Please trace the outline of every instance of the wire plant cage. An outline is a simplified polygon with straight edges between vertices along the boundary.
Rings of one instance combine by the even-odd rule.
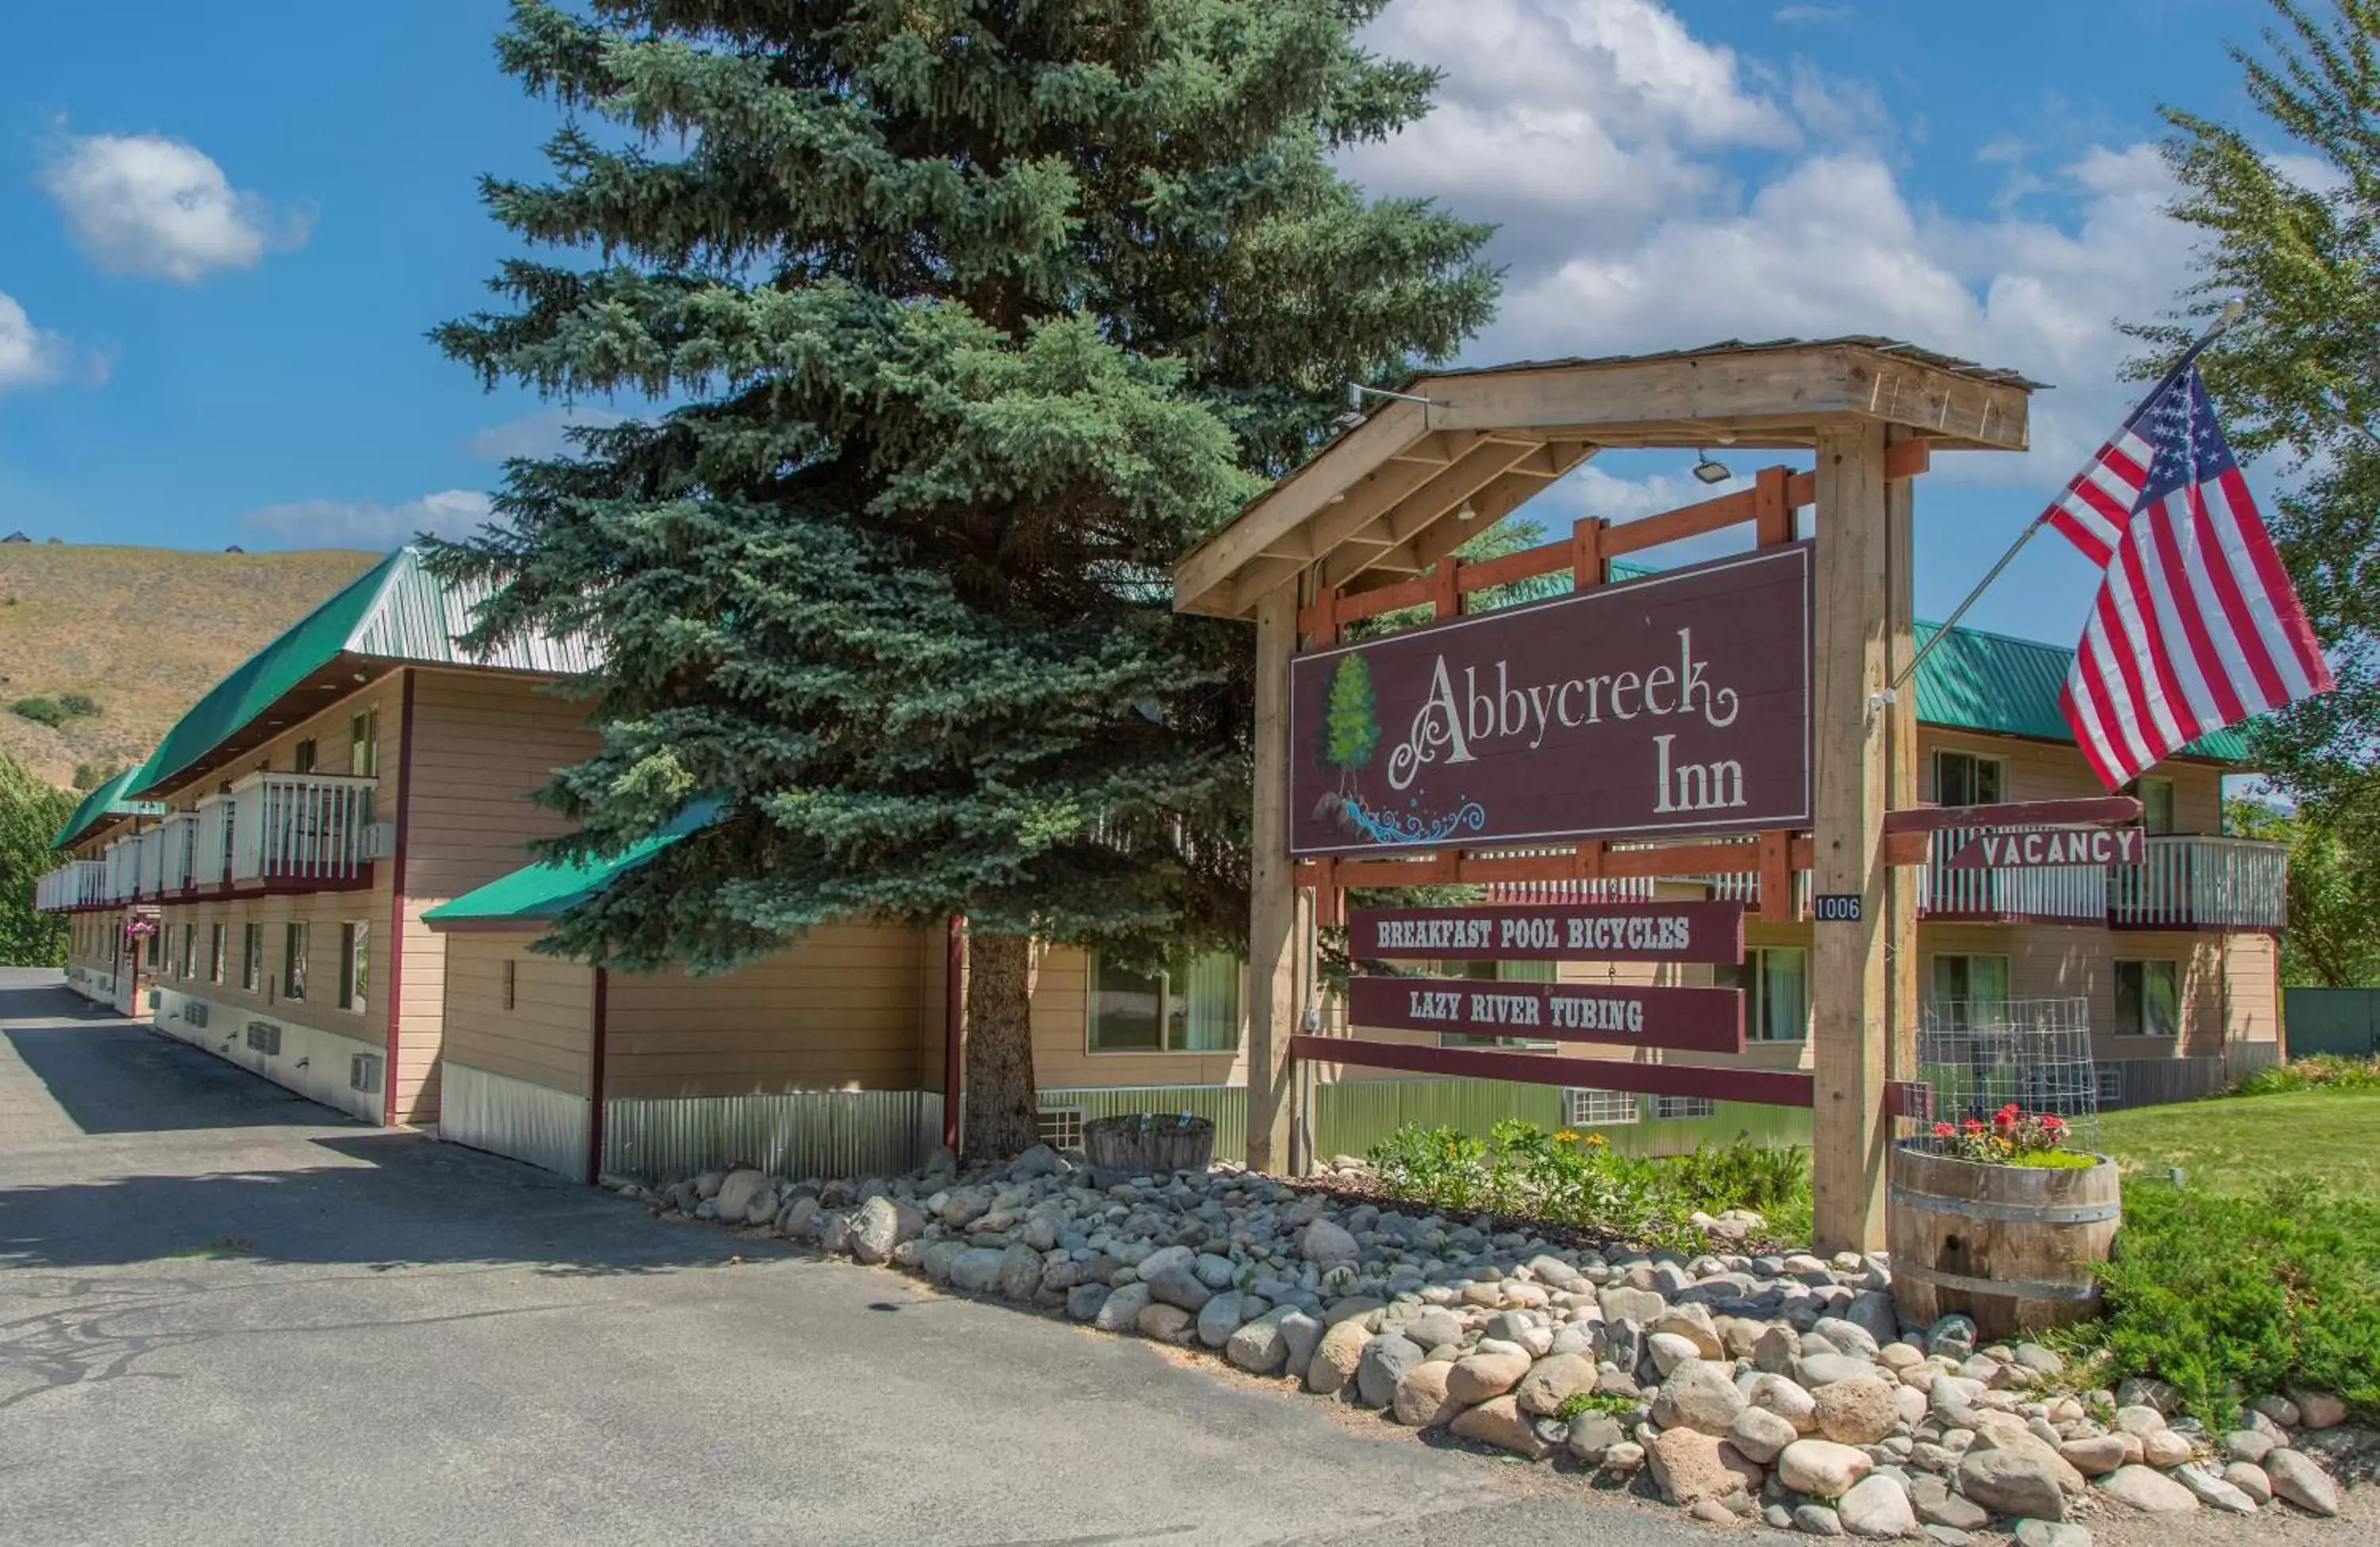
[[[1936,1122],[1991,1121],[1995,1114],[2012,1103],[2026,1115],[2053,1115],[2066,1122],[2072,1148],[2095,1151],[2101,1148],[2098,1091],[2090,1030],[2088,1001],[2081,996],[1979,1000],[1936,999],[1924,1006],[1918,1036],[1918,1080],[1929,1091],[1929,1114],[1912,1131],[1922,1138]]]

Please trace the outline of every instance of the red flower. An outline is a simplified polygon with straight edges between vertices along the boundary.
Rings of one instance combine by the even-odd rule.
[[[1932,1132],[1935,1137],[1941,1138],[1954,1137],[1957,1131],[1953,1126],[1947,1122],[1938,1122],[1934,1125]]]
[[[2042,1119],[2042,1123],[2045,1127],[2053,1131],[2061,1131],[2068,1126],[2063,1119],[2054,1115],[2045,1115]]]
[[[1964,1120],[1962,1127],[1968,1133],[1980,1133],[1985,1130],[1985,1125],[1977,1119],[1971,1118]]]

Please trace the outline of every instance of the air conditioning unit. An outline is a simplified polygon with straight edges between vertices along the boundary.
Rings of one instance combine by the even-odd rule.
[[[358,1092],[375,1093],[382,1088],[382,1055],[368,1054],[351,1054],[349,1086]]]
[[[395,847],[395,823],[392,821],[371,822],[364,827],[361,834],[361,858],[369,860],[394,858]]]
[[[181,1010],[182,1017],[187,1024],[194,1028],[204,1029],[208,1023],[210,1006],[204,1001],[186,1000]]]
[[[247,1024],[245,1037],[247,1047],[269,1056],[280,1055],[282,1041],[282,1029],[278,1024],[261,1020],[251,1020]]]
[[[162,1000],[161,991],[152,988],[146,993],[146,1007],[153,1012],[159,1007]]]

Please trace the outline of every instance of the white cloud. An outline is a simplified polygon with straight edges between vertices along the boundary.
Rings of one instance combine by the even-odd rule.
[[[1501,256],[1526,268],[1534,256],[1585,231],[1622,238],[1668,208],[1717,191],[1726,177],[1694,152],[1725,147],[1792,145],[1800,134],[1788,109],[1750,84],[1732,50],[1701,43],[1654,0],[1412,0],[1390,8],[1365,34],[1366,44],[1385,55],[1426,62],[1446,72],[1434,112],[1389,144],[1355,147],[1342,159],[1345,169],[1373,193],[1445,196],[1464,214],[1507,223]]]
[[[2055,488],[2114,427],[2139,389],[2120,374],[2131,347],[2115,323],[2156,316],[2188,278],[2189,237],[2162,213],[2177,189],[2152,144],[2095,145],[2059,165],[2026,166],[2028,145],[1986,125],[1978,160],[2010,169],[2000,201],[1970,213],[1949,213],[1909,192],[1884,101],[1871,84],[1798,59],[1780,69],[1699,39],[1650,0],[1404,0],[1366,35],[1381,53],[1427,59],[1448,71],[1441,110],[1393,141],[1348,157],[1349,169],[1376,191],[1434,190],[1459,212],[1503,222],[1490,255],[1510,267],[1500,318],[1465,354],[1470,363],[1670,349],[1736,338],[1883,334],[2058,384],[2034,400],[2033,455],[1939,458],[1936,476]]]
[[[63,339],[55,333],[36,328],[21,305],[6,293],[0,291],[0,390],[43,385],[59,380],[68,370],[69,351]]]
[[[576,452],[564,432],[577,426],[606,427],[625,422],[630,416],[612,410],[572,407],[546,408],[485,428],[473,435],[468,444],[472,455],[490,461],[549,458]]]
[[[250,512],[242,519],[290,547],[395,548],[423,533],[453,539],[467,535],[490,518],[492,507],[489,496],[481,492],[457,489],[435,493],[395,506],[315,499],[266,506]]]
[[[96,263],[112,270],[192,284],[216,271],[254,267],[269,249],[302,244],[309,231],[306,220],[275,214],[261,197],[233,188],[219,164],[191,144],[162,135],[68,135],[54,148],[43,174],[44,188],[59,203],[78,240]]]

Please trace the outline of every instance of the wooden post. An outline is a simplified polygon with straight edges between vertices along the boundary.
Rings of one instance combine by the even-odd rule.
[[[1261,598],[1256,611],[1255,709],[1249,958],[1249,1052],[1246,1151],[1249,1166],[1258,1172],[1275,1172],[1288,1163],[1291,1111],[1290,1040],[1297,1028],[1298,913],[1294,867],[1289,852],[1287,709],[1290,664],[1296,646],[1297,587],[1293,580],[1280,585]]]
[[[1887,1076],[1894,1081],[1917,1078],[1916,1041],[1921,991],[1917,925],[1923,871],[1903,867],[1889,871],[1890,911],[1888,920],[1888,1016]],[[1914,655],[1913,590],[1913,516],[1914,475],[1888,481],[1886,490],[1888,628],[1887,681],[1895,678]],[[1899,688],[1890,712],[1888,810],[1910,810],[1918,803],[1917,685],[1913,679]],[[1888,432],[1888,462],[1900,460],[1915,450],[1922,468],[1925,445],[1904,427],[1896,426]]]
[[[1881,424],[1821,428],[1816,447],[1815,778],[1813,888],[1819,896],[1850,895],[1861,900],[1856,922],[1814,918],[1812,975],[1815,1092],[1813,1168],[1815,1244],[1822,1251],[1876,1249],[1883,1245],[1885,1047],[1887,999],[1883,822],[1887,801],[1886,757],[1889,708],[1873,701],[1886,686],[1885,660],[1889,624],[1885,432]]]

